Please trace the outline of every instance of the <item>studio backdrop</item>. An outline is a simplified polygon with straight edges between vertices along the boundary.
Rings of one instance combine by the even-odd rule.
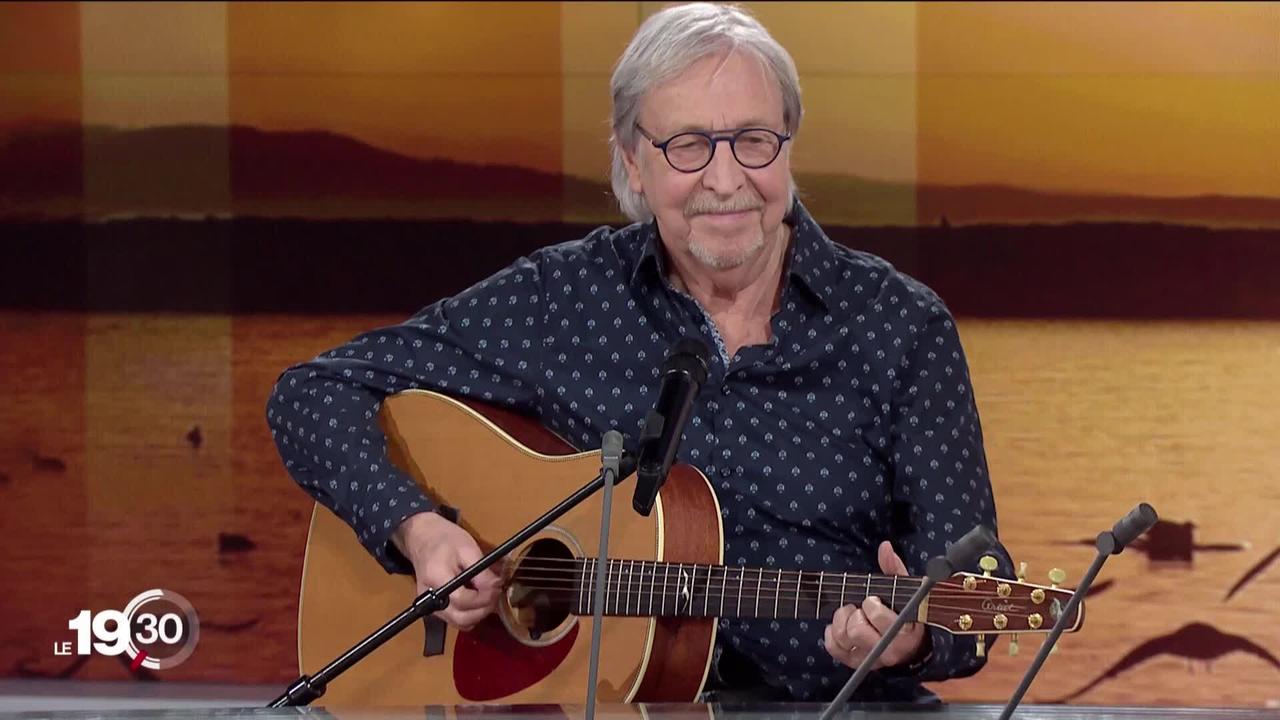
[[[296,616],[310,501],[282,469],[265,423],[265,399],[279,371],[374,326],[399,321],[543,245],[577,238],[599,224],[623,224],[607,188],[610,67],[655,3],[3,3],[0,11],[0,676],[283,683],[297,676]],[[938,291],[954,312],[970,360],[1005,544],[1037,583],[1058,566],[1073,584],[1093,556],[1092,538],[1140,500],[1157,506],[1161,524],[1108,566],[1088,598],[1085,630],[1066,637],[1028,699],[1096,704],[1267,705],[1280,696],[1280,207],[1280,3],[748,3],[797,61],[806,113],[792,152],[801,198],[835,241],[881,255]],[[184,665],[157,673],[111,658],[54,656],[79,610],[116,608],[152,586],[188,597],[203,622],[199,647]],[[993,700],[1007,696],[1038,645],[1024,636],[1021,655],[1008,658],[1003,641],[980,676],[935,687],[948,700]],[[350,627],[353,642],[373,628]]]

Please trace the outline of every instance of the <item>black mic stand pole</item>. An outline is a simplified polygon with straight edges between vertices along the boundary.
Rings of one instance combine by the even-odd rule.
[[[914,621],[919,605],[937,583],[948,578],[959,569],[971,565],[978,555],[994,547],[996,540],[990,530],[980,525],[975,527],[947,549],[945,556],[936,556],[927,563],[925,577],[906,605],[877,643],[859,665],[855,673],[821,714],[820,720],[829,720],[848,700],[870,672],[875,663],[908,621]]]
[[[1154,525],[1158,518],[1154,509],[1148,503],[1141,503],[1115,524],[1111,531],[1104,531],[1097,536],[1096,542],[1097,554],[1040,648],[1032,663],[1024,675],[1020,684],[1002,711],[999,720],[1008,720],[1018,705],[1071,618],[1075,617],[1076,610],[1107,558],[1111,555],[1120,553],[1127,545]]]
[[[267,707],[272,708],[307,705],[324,695],[329,683],[393,637],[422,618],[447,607],[449,595],[522,544],[604,486],[609,472],[603,469],[594,479],[440,587],[430,588],[417,597],[411,605],[390,621],[349,649],[313,676],[303,675],[293,682],[282,695],[273,700]],[[635,471],[635,458],[624,457],[613,484],[617,484]]]

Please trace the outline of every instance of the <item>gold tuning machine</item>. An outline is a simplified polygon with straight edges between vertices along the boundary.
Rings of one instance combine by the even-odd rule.
[[[979,560],[979,565],[983,572],[983,577],[991,577],[991,572],[998,568],[998,559],[990,555],[985,555]]]
[[[986,657],[986,641],[985,634],[980,633],[976,635],[976,656],[980,658]]]
[[[1025,582],[1027,577],[1027,570],[1028,566],[1026,562],[1023,561],[1019,563],[1018,569],[1016,573],[1016,577],[1019,582]]]
[[[1064,582],[1066,578],[1066,572],[1059,568],[1054,568],[1049,571],[1048,575],[1052,588],[1058,588],[1060,584]]]
[[[1018,635],[1015,633],[1010,636],[1008,652],[1009,656],[1016,656],[1019,654]]]

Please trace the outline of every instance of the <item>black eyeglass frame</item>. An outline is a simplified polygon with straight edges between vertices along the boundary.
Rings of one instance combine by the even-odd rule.
[[[672,168],[680,172],[689,174],[699,172],[709,165],[713,159],[719,142],[728,142],[735,161],[744,167],[750,169],[761,169],[772,164],[781,153],[786,142],[792,139],[791,133],[782,134],[768,128],[756,127],[742,128],[729,133],[714,133],[698,131],[687,131],[675,134],[661,143],[636,122],[634,127],[656,148],[662,151],[665,159]],[[667,153],[667,149],[674,140],[689,135],[702,137],[710,143],[711,151],[704,163],[695,169],[684,169],[676,166]],[[777,149],[773,157],[763,164],[751,165],[743,162],[736,152],[736,143],[739,137],[749,132],[766,132],[773,135],[778,141]]]

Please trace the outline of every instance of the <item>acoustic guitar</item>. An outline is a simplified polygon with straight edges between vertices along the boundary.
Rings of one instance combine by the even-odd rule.
[[[636,514],[623,496],[613,503],[597,692],[600,702],[691,702],[697,698],[707,677],[718,617],[828,621],[838,607],[875,595],[900,611],[920,582],[918,578],[808,570],[781,570],[724,566],[721,514],[712,486],[698,470],[681,464],[673,469],[649,518]],[[598,492],[520,548],[501,569],[505,587],[497,611],[471,631],[445,630],[442,646],[433,647],[425,627],[408,629],[363,660],[328,687],[325,705],[526,704],[583,702],[587,677],[602,497]],[[387,398],[380,414],[393,462],[414,477],[434,501],[461,510],[457,521],[487,551],[598,474],[601,452],[579,452],[534,421],[504,410],[415,389]],[[416,593],[412,576],[386,573],[366,552],[345,522],[318,504],[314,510],[305,555],[299,614],[299,662],[303,672],[314,672],[409,605]],[[983,574],[960,573],[934,587],[918,611],[918,621],[957,634],[995,635],[1048,632],[1070,598],[1070,590]],[[1072,632],[1083,624],[1082,605],[1070,623]]]

